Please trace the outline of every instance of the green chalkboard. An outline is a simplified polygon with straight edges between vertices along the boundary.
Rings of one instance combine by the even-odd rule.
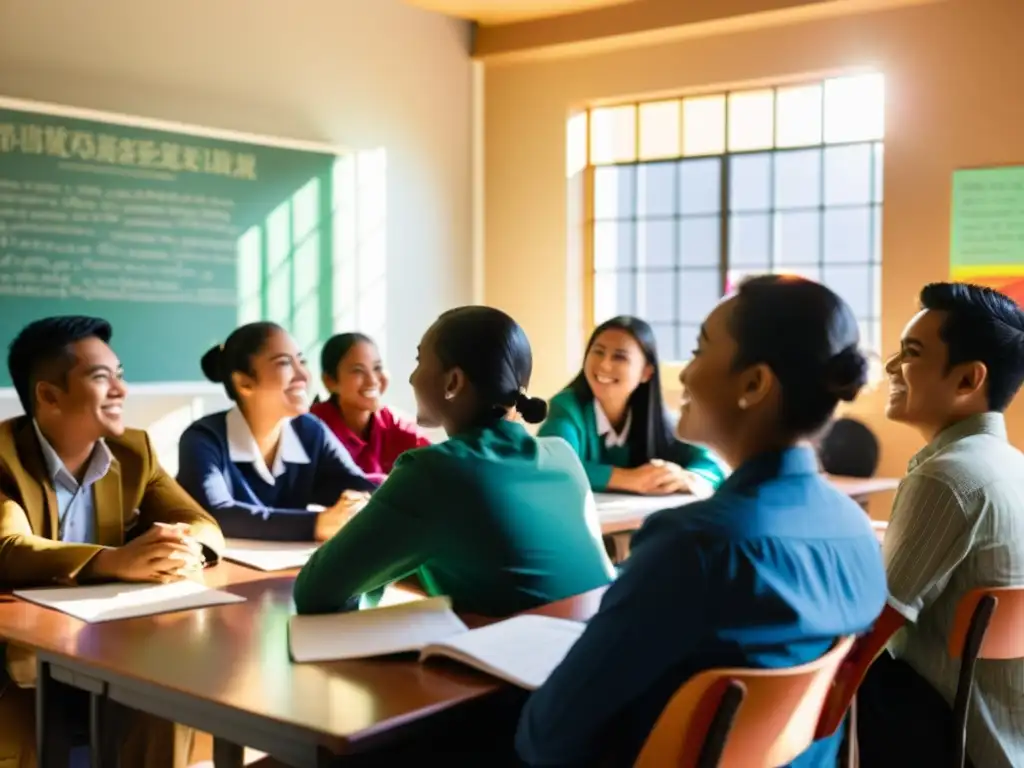
[[[131,383],[200,382],[199,356],[241,322],[267,317],[288,326],[308,349],[330,333],[333,238],[334,174],[339,154],[210,137],[202,133],[133,126],[127,120],[81,119],[54,112],[5,107],[0,102],[0,342],[4,349],[20,328],[34,319],[54,314],[90,314],[108,319],[114,327],[114,345]],[[10,386],[9,374],[3,365],[0,387]]]

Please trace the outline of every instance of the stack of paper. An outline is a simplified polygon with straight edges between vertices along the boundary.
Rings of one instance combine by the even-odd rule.
[[[261,571],[276,571],[302,568],[319,546],[314,542],[291,542],[237,539],[227,539],[226,548],[222,554],[223,558]]]

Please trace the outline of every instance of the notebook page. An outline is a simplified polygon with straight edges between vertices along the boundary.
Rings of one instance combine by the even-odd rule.
[[[212,589],[196,581],[185,580],[168,584],[138,584],[118,583],[75,587],[16,590],[13,594],[17,597],[67,614],[90,623],[95,623],[224,604],[245,602],[245,598],[225,591]]]
[[[308,542],[276,541],[237,539],[227,539],[225,549],[222,554],[222,558],[262,571],[275,571],[302,568],[318,547],[317,543]]]
[[[627,494],[598,493],[594,494],[599,518],[602,523],[608,523],[641,515],[646,516],[662,510],[676,508],[700,500],[697,496],[690,494],[678,494],[663,496],[643,496]]]
[[[332,661],[373,657],[420,650],[425,645],[467,631],[467,626],[452,612],[450,600],[444,596],[384,607],[326,615],[292,616],[289,621],[289,645],[291,658],[296,662]]]
[[[426,647],[421,656],[421,660],[437,655],[453,658],[527,690],[539,688],[561,662],[585,629],[584,623],[544,616],[522,615],[464,633]]]

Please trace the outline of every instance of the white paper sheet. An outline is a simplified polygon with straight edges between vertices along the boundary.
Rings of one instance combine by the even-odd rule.
[[[198,582],[185,580],[168,584],[138,584],[118,583],[89,586],[17,590],[13,592],[16,597],[75,617],[90,623],[94,623],[224,604],[244,602],[245,598],[225,591],[212,589]]]
[[[221,554],[223,558],[261,571],[276,571],[302,568],[317,548],[319,544],[312,542],[297,542],[236,539],[227,539],[225,551]]]
[[[664,496],[646,496],[625,494],[597,493],[595,497],[599,518],[603,524],[637,516],[645,516],[661,510],[675,508],[697,501],[699,497],[691,494],[680,494]]]

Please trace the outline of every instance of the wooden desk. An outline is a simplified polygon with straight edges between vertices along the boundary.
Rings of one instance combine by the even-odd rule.
[[[319,664],[293,664],[288,657],[287,620],[292,610],[291,595],[293,576],[270,575],[225,562],[207,572],[207,582],[248,598],[243,603],[92,625],[10,597],[0,597],[0,637],[34,648],[39,653],[40,730],[50,727],[45,695],[51,679],[104,696],[115,702],[211,733],[215,738],[215,765],[241,765],[241,745],[250,746],[300,768],[321,765],[335,755],[368,751],[413,736],[427,719],[509,687],[495,679],[453,662],[420,663],[411,659],[377,659]],[[542,614],[585,620],[596,612],[602,589],[536,610]]]

